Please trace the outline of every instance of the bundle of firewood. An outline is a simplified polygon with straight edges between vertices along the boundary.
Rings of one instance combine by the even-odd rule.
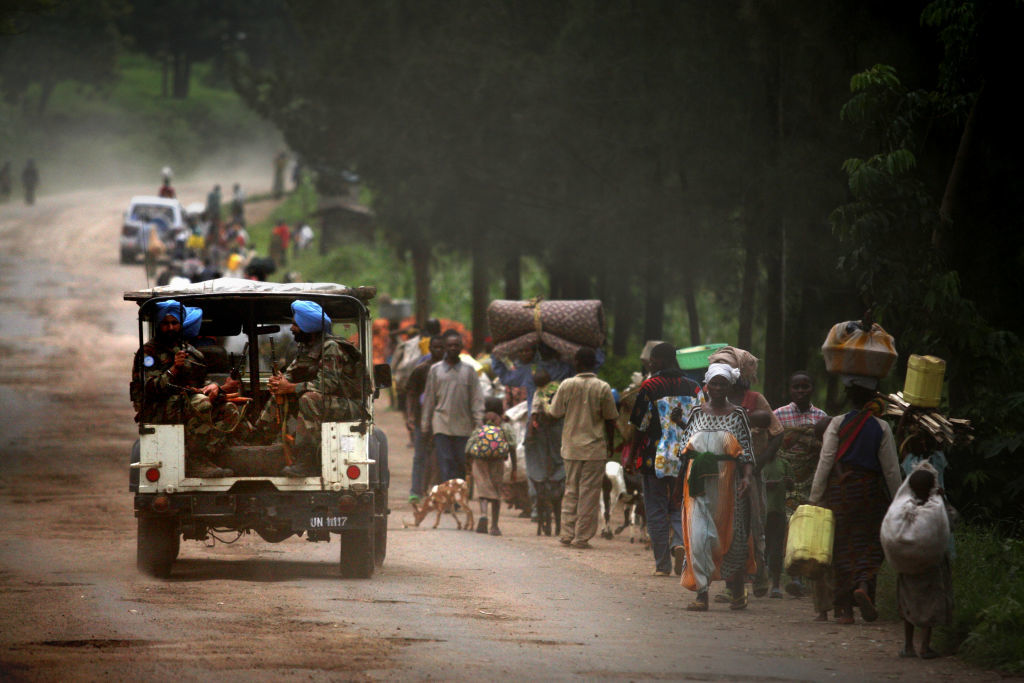
[[[949,418],[942,414],[936,408],[923,408],[914,406],[904,399],[902,392],[882,396],[887,403],[885,415],[912,420],[933,437],[940,446],[948,446],[958,442],[969,442],[973,439],[971,423],[966,419]]]

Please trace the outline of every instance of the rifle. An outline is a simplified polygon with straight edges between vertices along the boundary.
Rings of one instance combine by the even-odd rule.
[[[292,456],[290,437],[287,432],[287,416],[288,404],[285,397],[275,393],[274,400],[278,407],[277,415],[280,423],[281,433],[281,438],[285,463],[286,466],[292,466],[294,463]],[[281,377],[281,372],[276,354],[273,337],[271,335],[270,339],[272,370],[272,376]]]
[[[231,369],[229,375],[231,379],[240,380],[242,376],[242,372],[241,371],[243,363],[248,356],[249,343],[247,340],[240,355],[236,361],[232,352],[231,357]]]

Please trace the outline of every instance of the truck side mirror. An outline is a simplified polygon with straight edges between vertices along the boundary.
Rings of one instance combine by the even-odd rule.
[[[373,376],[375,388],[387,388],[391,386],[392,382],[391,366],[385,363],[375,364],[373,368]]]

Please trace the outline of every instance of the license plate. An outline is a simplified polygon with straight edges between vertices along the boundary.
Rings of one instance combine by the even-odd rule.
[[[348,517],[344,516],[317,516],[309,518],[309,529],[341,529],[346,527]]]

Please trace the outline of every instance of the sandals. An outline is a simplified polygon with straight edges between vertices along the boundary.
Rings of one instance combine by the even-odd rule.
[[[699,594],[696,600],[689,604],[686,608],[687,611],[702,612],[707,612],[709,608],[707,593]]]
[[[867,592],[863,589],[858,589],[854,591],[854,599],[860,610],[862,618],[867,622],[874,622],[878,617],[878,612]]]
[[[733,598],[730,602],[729,608],[732,610],[742,610],[748,608],[748,598],[747,591],[743,589],[741,597]]]

